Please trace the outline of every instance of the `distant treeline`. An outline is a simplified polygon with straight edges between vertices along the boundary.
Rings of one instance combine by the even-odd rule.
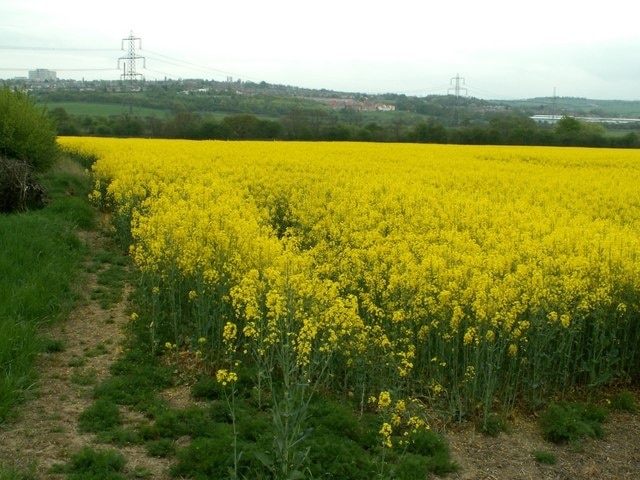
[[[548,145],[635,148],[640,147],[640,137],[635,131],[613,137],[601,125],[579,121],[571,117],[564,117],[554,125],[540,125],[526,115],[507,113],[497,114],[481,125],[446,126],[433,118],[417,122],[405,121],[401,115],[389,123],[353,121],[328,114],[325,110],[309,108],[293,108],[276,120],[264,119],[252,114],[231,114],[221,119],[187,110],[180,110],[165,118],[130,115],[106,116],[70,115],[63,109],[58,107],[48,112],[56,123],[59,135],[72,136],[104,136],[127,137],[240,140],[363,141],[468,144],[521,145]]]

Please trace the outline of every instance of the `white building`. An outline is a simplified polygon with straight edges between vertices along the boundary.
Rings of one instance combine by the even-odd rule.
[[[50,81],[55,81],[57,77],[56,71],[45,69],[38,69],[34,70],[29,70],[29,81],[41,82]]]

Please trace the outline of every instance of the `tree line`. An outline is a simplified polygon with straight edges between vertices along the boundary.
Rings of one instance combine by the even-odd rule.
[[[572,117],[564,117],[554,125],[540,125],[525,114],[497,114],[483,124],[456,126],[446,126],[434,119],[418,119],[397,115],[387,122],[364,122],[358,112],[333,114],[321,109],[303,108],[294,108],[278,119],[265,119],[248,113],[232,114],[219,118],[183,109],[177,111],[165,118],[127,114],[112,116],[69,115],[63,108],[58,107],[48,112],[60,135],[74,136],[79,135],[129,137],[237,140],[360,141],[467,144],[530,145],[547,145],[632,148],[640,147],[640,138],[635,131],[618,136],[609,135],[602,125],[580,121]]]

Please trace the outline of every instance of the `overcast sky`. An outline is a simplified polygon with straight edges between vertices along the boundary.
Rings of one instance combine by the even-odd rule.
[[[640,31],[635,3],[630,0],[599,2],[564,0],[539,0],[528,2],[513,0],[460,0],[456,2],[417,0],[324,0],[319,2],[299,0],[153,1],[112,0],[98,3],[87,0],[0,0],[0,79],[27,75],[29,70],[41,67],[58,71],[58,78],[119,79],[118,58],[128,54],[122,50],[122,40],[132,33],[142,41],[136,53],[145,57],[146,69],[140,59],[136,69],[148,80],[175,78],[236,79],[365,93],[390,92],[421,95],[454,93],[455,78],[459,73],[461,85],[470,96],[493,99],[512,99],[554,95],[607,99],[640,100]]]

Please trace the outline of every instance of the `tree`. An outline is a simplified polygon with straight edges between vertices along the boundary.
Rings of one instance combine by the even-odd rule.
[[[445,127],[431,119],[428,120],[430,121],[417,124],[413,129],[410,135],[410,139],[415,142],[424,143],[446,143],[448,136]]]
[[[539,127],[534,120],[525,115],[517,114],[505,114],[493,117],[490,121],[489,126],[495,133],[496,143],[518,145],[530,145],[536,143],[539,131]]]
[[[565,116],[557,122],[555,129],[555,133],[561,145],[590,146],[602,146],[606,145],[605,130],[601,125],[590,123],[582,122],[572,117]]]
[[[259,121],[258,118],[253,115],[247,114],[237,114],[235,115],[226,116],[222,121],[222,125],[227,133],[229,139],[243,140],[248,139],[254,139],[257,137],[256,132]]]
[[[49,115],[56,125],[58,134],[64,136],[74,136],[79,135],[79,130],[73,118],[69,115],[65,109],[61,107],[57,107],[50,111]]]

